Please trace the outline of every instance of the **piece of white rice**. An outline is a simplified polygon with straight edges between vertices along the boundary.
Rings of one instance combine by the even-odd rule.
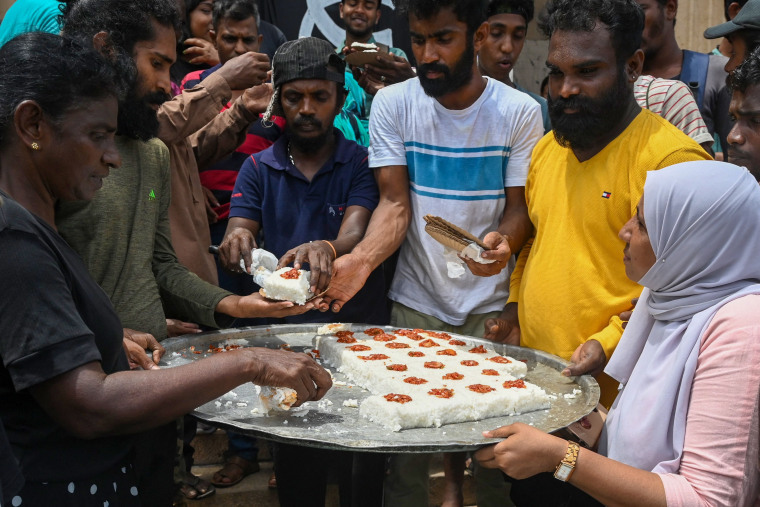
[[[298,278],[286,278],[282,276],[286,273],[290,273],[294,268],[284,267],[275,271],[264,280],[263,288],[267,298],[271,299],[289,301],[302,305],[311,297],[310,286],[310,271],[304,270],[298,270]]]

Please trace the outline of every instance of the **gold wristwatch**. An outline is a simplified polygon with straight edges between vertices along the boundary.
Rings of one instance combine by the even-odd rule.
[[[554,477],[560,481],[567,482],[571,477],[574,471],[580,448],[578,444],[574,442],[568,441],[568,446],[566,454],[562,461],[558,465],[554,473]]]

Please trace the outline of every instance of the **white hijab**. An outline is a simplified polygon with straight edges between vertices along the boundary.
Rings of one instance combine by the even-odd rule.
[[[610,412],[600,446],[600,452],[614,459],[638,468],[659,473],[675,473],[679,470],[685,435],[686,419],[702,336],[717,311],[725,304],[744,295],[760,293],[760,186],[747,170],[731,164],[711,161],[683,163],[648,173],[644,191],[644,217],[650,240],[657,261],[639,282],[645,288],[616,350],[605,369],[606,373],[621,382],[621,390]]]

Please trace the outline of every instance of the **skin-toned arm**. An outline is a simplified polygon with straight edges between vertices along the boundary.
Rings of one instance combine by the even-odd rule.
[[[223,266],[228,270],[232,272],[242,272],[239,263],[241,257],[245,263],[245,272],[250,274],[251,258],[251,251],[257,247],[255,238],[258,234],[260,227],[259,222],[249,219],[241,217],[230,217],[228,224],[222,243],[219,247],[219,258]]]
[[[351,253],[338,258],[333,265],[333,275],[321,310],[330,309],[336,312],[361,289],[372,271],[399,248],[405,237],[411,216],[408,171],[406,166],[386,166],[374,170],[380,193],[380,201],[371,218],[364,238],[356,246]]]
[[[532,231],[532,227],[525,198],[524,187],[510,187],[505,189],[506,193],[506,205],[502,219],[497,230],[488,233],[482,241],[491,248],[482,254],[482,258],[497,260],[490,264],[481,264],[467,258],[463,259],[472,273],[478,276],[492,276],[501,272],[506,266],[512,254],[519,251],[528,239]]]
[[[293,262],[294,268],[299,269],[304,262],[308,262],[311,273],[311,285],[310,290],[315,294],[319,294],[327,289],[331,279],[334,261],[339,257],[352,251],[364,235],[372,213],[366,207],[355,205],[348,207],[344,215],[338,235],[334,240],[329,240],[333,247],[324,241],[316,241],[302,244],[286,252],[279,261],[278,268],[286,266]]]
[[[99,362],[91,362],[30,388],[31,393],[47,413],[73,435],[85,439],[138,432],[166,423],[223,394],[242,383],[251,382],[261,385],[288,387],[297,391],[299,404],[306,401],[320,399],[331,386],[330,374],[305,354],[261,348],[248,348],[216,355],[184,366],[157,370],[121,372],[108,375],[104,373]]]
[[[581,447],[576,464],[576,468],[569,481],[573,485],[589,494],[605,505],[613,507],[666,507],[665,490],[661,479],[657,474],[632,467],[605,457]],[[544,472],[553,473],[560,462],[564,457],[567,449],[567,441],[545,433],[522,423],[517,423],[484,433],[486,438],[505,438],[500,443],[480,449],[475,455],[483,467],[500,469],[511,477],[522,479]]]

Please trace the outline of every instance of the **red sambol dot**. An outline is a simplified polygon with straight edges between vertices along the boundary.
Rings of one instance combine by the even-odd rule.
[[[511,380],[504,382],[503,387],[508,388],[526,388],[525,382],[521,379],[517,379],[519,380]]]
[[[364,329],[364,333],[370,336],[381,335],[379,334],[384,334],[383,330],[379,328],[370,328],[365,330]]]
[[[477,361],[473,360],[464,360],[459,363],[465,366],[477,366],[479,363]]]
[[[351,336],[342,336],[337,339],[337,343],[356,343],[357,339]]]
[[[371,350],[370,346],[359,344],[361,345],[356,345],[349,347],[348,346],[348,350],[356,352],[363,351]]]
[[[483,375],[498,376],[499,374],[496,370],[490,369],[484,369],[482,372]]]
[[[417,351],[411,351],[407,353],[411,357],[423,357],[425,354],[423,352]]]
[[[443,380],[460,380],[464,378],[464,375],[457,372],[453,372],[447,374],[442,377]]]
[[[473,392],[482,393],[487,393],[495,390],[494,388],[486,385],[480,384],[474,384],[466,387]]]
[[[348,337],[349,338],[354,336],[354,334],[352,331],[344,330],[343,331],[339,331],[334,334],[339,338],[339,339]]]
[[[385,399],[390,402],[405,403],[412,401],[411,397],[407,395],[390,393],[384,396]]]
[[[373,339],[376,341],[388,342],[397,339],[393,336],[384,333],[382,334],[375,335]]]
[[[435,396],[439,398],[451,398],[455,392],[451,389],[443,388],[437,388],[435,389],[431,389],[427,394]]]
[[[478,354],[482,353],[486,353],[488,352],[483,345],[479,345],[479,346],[473,348],[469,350],[469,352],[474,353],[478,353]]]
[[[437,355],[454,356],[458,355],[457,354],[453,349],[444,349],[436,352]]]
[[[424,367],[428,368],[437,369],[442,369],[444,368],[444,364],[440,362],[436,361],[430,361],[424,363]]]
[[[461,340],[455,339],[453,339],[448,342],[450,345],[457,346],[461,346],[466,345],[466,342]]]
[[[421,336],[416,332],[412,330],[406,329],[399,329],[392,332],[395,334],[408,337],[408,338],[413,340],[418,341],[423,339],[423,337]]]
[[[503,356],[495,356],[488,359],[490,360],[490,361],[501,364],[507,364],[512,362],[507,358]]]
[[[389,359],[389,356],[388,356],[384,354],[370,354],[372,355],[364,356],[356,356],[360,359],[365,360],[380,360]]]
[[[425,331],[427,335],[431,336],[432,337],[440,339],[447,340],[451,339],[451,336],[448,334],[443,332]]]
[[[403,380],[405,383],[417,385],[427,383],[427,380],[422,378],[416,377],[408,377]]]
[[[410,345],[405,343],[396,342],[392,342],[390,343],[386,343],[385,347],[393,349],[410,348]]]
[[[439,346],[439,344],[433,340],[431,339],[427,339],[425,340],[420,342],[418,346],[423,347],[427,348]]]
[[[300,271],[297,269],[293,268],[288,271],[285,272],[280,274],[281,277],[285,279],[298,279],[300,275]]]
[[[402,364],[393,364],[385,366],[388,370],[397,371],[405,371],[408,369],[406,365]]]

